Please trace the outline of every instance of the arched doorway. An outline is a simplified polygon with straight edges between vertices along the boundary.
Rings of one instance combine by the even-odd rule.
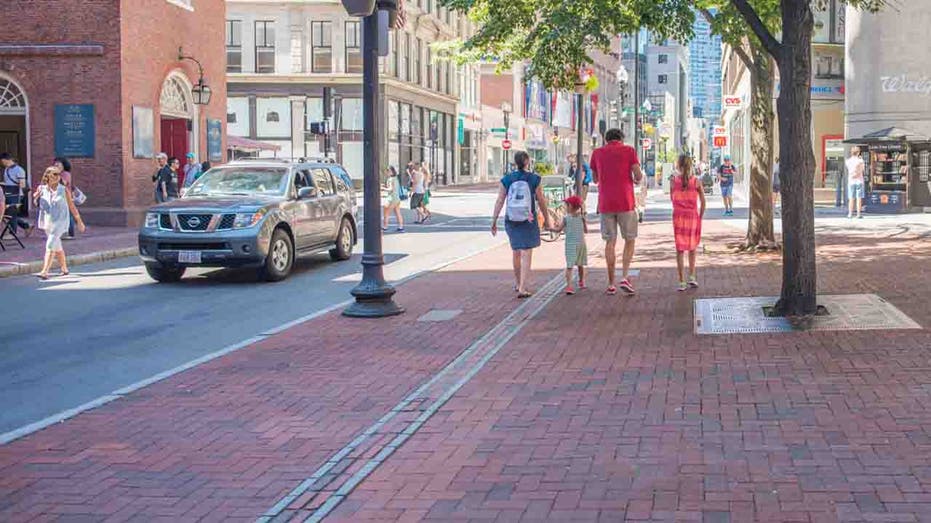
[[[178,157],[183,167],[188,152],[197,153],[197,122],[196,111],[191,94],[191,87],[186,78],[180,72],[174,72],[168,76],[162,86],[160,97],[160,123],[161,151],[171,157]],[[183,172],[179,172],[179,184],[183,184]]]
[[[24,91],[15,83],[10,78],[0,75],[0,152],[9,152],[29,174],[28,157],[28,149],[27,100]]]

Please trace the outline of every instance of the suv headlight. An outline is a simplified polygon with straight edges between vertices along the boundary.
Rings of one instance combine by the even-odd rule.
[[[235,229],[248,228],[257,225],[265,215],[265,210],[261,210],[254,213],[237,213],[235,219],[233,228]]]
[[[146,213],[145,220],[144,224],[145,228],[159,228],[159,221],[160,217],[158,213]]]

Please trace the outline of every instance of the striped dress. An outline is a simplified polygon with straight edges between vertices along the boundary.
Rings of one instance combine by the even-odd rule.
[[[685,252],[695,250],[701,241],[701,219],[698,208],[699,192],[701,188],[698,180],[695,176],[690,177],[686,187],[682,188],[682,180],[681,175],[675,177],[671,183],[671,195],[673,207],[673,222],[676,250],[680,252]]]
[[[585,242],[584,223],[584,218],[580,216],[565,215],[564,220],[565,244],[566,265],[569,268],[580,266],[587,266],[587,247]]]

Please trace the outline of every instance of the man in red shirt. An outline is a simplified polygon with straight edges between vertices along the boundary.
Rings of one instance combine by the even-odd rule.
[[[622,263],[623,278],[618,286],[629,296],[636,293],[629,279],[629,268],[634,252],[638,228],[638,221],[634,191],[634,184],[641,183],[643,176],[635,148],[623,143],[623,133],[618,129],[609,129],[605,135],[606,144],[593,152],[591,160],[594,181],[598,186],[598,211],[601,217],[601,233],[605,243],[605,256],[608,272],[608,283],[607,294],[614,295],[618,291],[615,285],[616,255],[616,244],[619,231],[624,240]]]

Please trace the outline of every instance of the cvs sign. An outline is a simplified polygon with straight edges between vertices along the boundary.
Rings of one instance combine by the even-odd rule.
[[[738,96],[731,95],[729,96],[724,96],[723,101],[725,108],[738,108],[742,107],[743,103],[742,97]]]

